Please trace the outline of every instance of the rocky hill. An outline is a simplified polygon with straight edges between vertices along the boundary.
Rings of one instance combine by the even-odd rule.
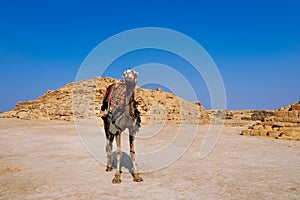
[[[267,136],[276,138],[281,139],[285,139],[300,140],[300,101],[290,105],[280,108],[274,111],[274,115],[264,117],[261,121],[253,125],[249,126],[247,130],[243,130],[241,134],[244,135],[254,135]]]
[[[70,83],[63,87],[56,90],[50,90],[38,98],[39,99],[23,102],[18,102],[14,110],[8,111],[4,113],[0,114],[0,117],[5,118],[36,119],[61,120],[72,121],[76,119],[91,119],[95,118],[101,122],[100,113],[100,108],[107,86],[117,81],[116,79],[108,78],[94,78],[94,79],[83,81]],[[209,123],[209,116],[207,112],[200,103],[192,103],[178,97],[171,93],[165,92],[160,89],[152,90],[141,88],[137,88],[136,95],[136,99],[139,104],[138,109],[140,110],[142,119],[142,124],[161,123],[176,124],[184,123],[193,124],[205,124]]]

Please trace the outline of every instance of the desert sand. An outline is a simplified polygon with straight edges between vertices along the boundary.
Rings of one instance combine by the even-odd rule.
[[[40,120],[0,119],[0,199],[300,199],[300,146],[299,141],[287,140],[277,140],[272,138],[243,136],[239,134],[244,127],[224,127],[218,142],[213,150],[203,159],[199,159],[199,151],[205,137],[208,125],[199,126],[192,144],[181,157],[162,169],[140,173],[145,180],[141,183],[132,182],[132,177],[128,169],[128,152],[124,151],[122,162],[122,183],[114,185],[111,181],[115,172],[105,172],[105,165],[92,156],[83,145],[78,135],[73,122]],[[166,125],[160,133],[147,138],[137,138],[136,142],[137,160],[138,167],[142,170],[160,161],[142,160],[138,152],[147,152],[159,147],[170,140],[178,130],[176,125]],[[188,135],[193,133],[195,125],[186,125],[180,131]],[[156,129],[155,125],[142,126],[139,134]],[[125,133],[121,143],[126,151],[127,138]],[[99,144],[99,151],[104,152],[104,144]],[[104,133],[100,130],[93,130],[99,135]],[[160,160],[167,159],[166,155],[162,154]],[[157,142],[153,143],[153,137]],[[86,128],[90,128],[87,123]]]

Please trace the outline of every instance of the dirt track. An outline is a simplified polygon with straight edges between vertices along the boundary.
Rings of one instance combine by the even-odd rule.
[[[104,172],[105,166],[92,157],[83,146],[73,124],[69,122],[53,121],[28,121],[12,119],[0,119],[0,199],[133,199],[264,199],[300,199],[300,141],[289,141],[258,137],[248,137],[239,135],[241,129],[225,127],[220,139],[213,151],[205,159],[199,159],[198,154],[206,132],[207,127],[200,127],[193,143],[183,156],[171,165],[160,170],[141,174],[144,179],[143,183],[136,183],[132,181],[132,176],[125,167],[128,165],[127,154],[123,153],[123,164],[122,183],[117,185],[111,183],[114,174]],[[137,139],[136,144],[137,153],[150,151],[168,142],[173,133],[176,132],[176,127],[168,126],[160,134],[148,139]],[[140,168],[147,168],[146,162],[137,156],[137,162]],[[181,130],[188,134],[192,127],[186,126]],[[152,162],[158,162],[168,158],[163,154],[160,159]],[[127,138],[123,137],[124,147],[126,151]],[[104,152],[104,144],[99,144],[99,149]],[[147,127],[147,131],[151,131],[151,127]],[[142,128],[140,134],[144,134]]]

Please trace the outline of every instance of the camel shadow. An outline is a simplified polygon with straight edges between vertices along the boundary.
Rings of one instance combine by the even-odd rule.
[[[132,174],[134,173],[133,168],[131,157],[125,152],[122,151],[122,155],[120,164],[120,168],[121,170],[123,166],[125,168]],[[112,167],[115,169],[117,168],[117,164],[116,151],[115,151],[112,153],[113,159]],[[122,171],[121,172],[122,174]]]

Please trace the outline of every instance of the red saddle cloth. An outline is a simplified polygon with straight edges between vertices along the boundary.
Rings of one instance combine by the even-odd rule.
[[[122,82],[118,83],[117,83],[112,86],[111,91],[109,98],[109,109],[112,113],[113,119],[115,120],[119,117],[124,114],[126,106],[127,103],[127,105],[131,102],[126,102],[126,84]]]

